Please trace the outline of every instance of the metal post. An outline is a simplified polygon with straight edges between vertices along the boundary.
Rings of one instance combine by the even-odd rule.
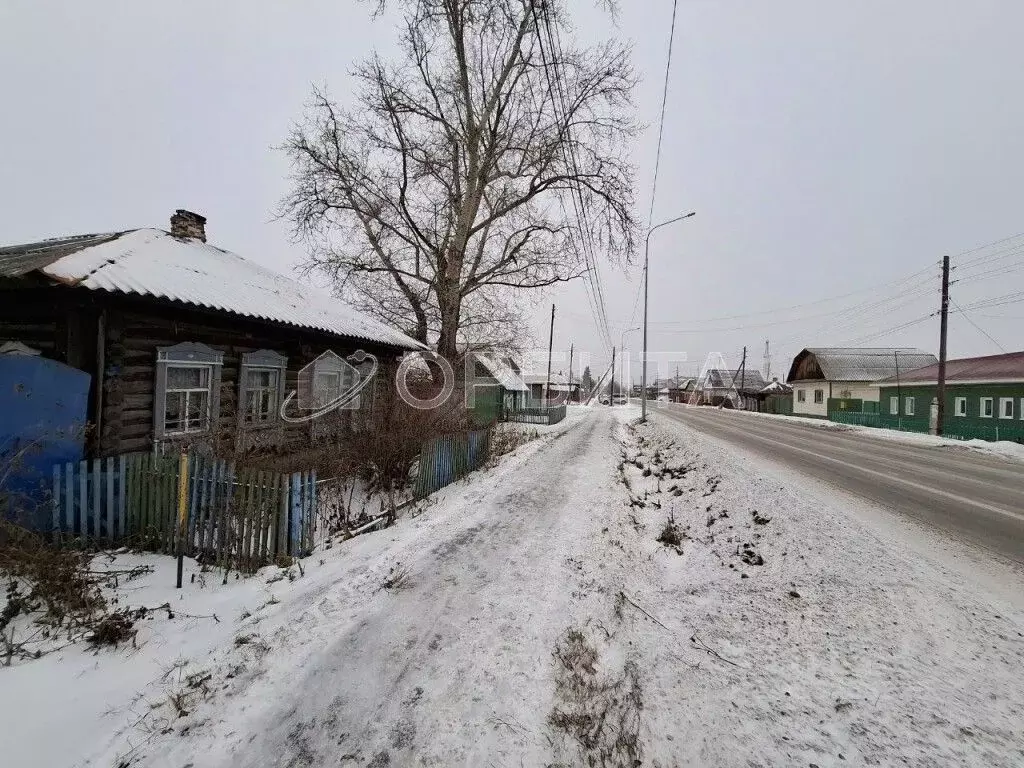
[[[897,428],[901,430],[902,418],[902,398],[900,382],[900,373],[898,361],[898,350],[894,350],[894,356],[896,371],[897,395]]]
[[[543,398],[542,407],[547,408],[548,404],[552,361],[553,339],[553,330],[555,315],[555,304],[552,305],[549,341],[549,354],[547,370],[547,375],[545,385],[543,392]]]
[[[648,290],[649,268],[649,244],[652,233],[659,228],[695,215],[695,210],[688,213],[660,223],[650,228],[647,233],[645,241],[644,270],[644,310],[643,333],[641,399],[642,412],[640,422],[646,422],[647,402],[647,367],[648,345]]]
[[[181,589],[183,578],[183,560],[185,545],[185,538],[187,530],[189,483],[188,471],[189,465],[187,452],[183,452],[180,456],[179,463],[178,495],[177,557],[176,588]]]
[[[574,344],[571,344],[570,351],[570,357],[568,373],[568,381],[567,402],[571,403],[573,401],[572,392],[573,365],[574,349]]]
[[[950,260],[947,254],[943,257],[942,270],[942,288],[938,374],[936,395],[938,400],[937,420],[936,425],[936,435],[944,435],[945,396],[948,321]]]

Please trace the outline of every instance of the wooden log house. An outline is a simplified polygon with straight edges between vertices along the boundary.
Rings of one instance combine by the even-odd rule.
[[[172,216],[170,230],[147,229],[65,238],[0,249],[0,343],[17,342],[90,374],[88,453],[95,458],[142,450],[201,444],[222,455],[262,454],[286,457],[346,438],[365,426],[367,414],[384,389],[394,387],[394,371],[402,354],[423,347],[408,336],[342,304],[339,300],[206,242],[205,217],[180,209]],[[364,370],[352,370],[344,360],[358,350],[374,354],[381,364],[374,382],[360,398],[358,410],[342,410],[320,419],[295,424],[280,418],[281,400],[299,387],[300,372],[315,383],[314,397],[324,401],[347,389]]]

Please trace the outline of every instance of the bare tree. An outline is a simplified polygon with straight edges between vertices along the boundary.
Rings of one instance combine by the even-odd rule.
[[[332,275],[344,297],[377,317],[401,327],[454,362],[460,342],[493,342],[522,319],[523,290],[541,288],[586,275],[598,248],[614,259],[628,258],[634,242],[633,180],[625,149],[637,130],[630,113],[634,80],[627,49],[611,41],[585,50],[560,43],[568,28],[564,0],[385,0],[401,10],[400,60],[389,63],[376,55],[354,69],[359,88],[355,107],[339,108],[323,90],[315,90],[304,120],[296,126],[284,146],[293,164],[293,188],[282,207],[311,247],[310,265]]]

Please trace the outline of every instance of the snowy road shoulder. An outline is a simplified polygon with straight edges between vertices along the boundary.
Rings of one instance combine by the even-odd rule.
[[[643,583],[658,584],[646,605],[672,606],[653,613],[682,638],[694,632],[700,644],[729,660],[711,681],[688,683],[666,653],[647,667],[663,670],[665,690],[685,690],[694,706],[678,714],[687,732],[705,734],[703,746],[685,754],[688,761],[739,765],[738,754],[745,753],[753,764],[911,764],[1017,765],[1024,755],[1018,727],[1024,708],[1020,671],[1024,657],[1024,614],[1006,601],[862,523],[846,506],[846,497],[792,483],[787,475],[677,423],[656,420],[628,438],[622,473],[630,488],[631,514],[648,535],[661,533],[670,519],[680,534],[679,556],[649,556],[636,591],[643,594]]]

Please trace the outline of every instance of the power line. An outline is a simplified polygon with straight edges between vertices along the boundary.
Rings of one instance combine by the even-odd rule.
[[[598,330],[606,349],[613,347],[599,271],[594,257],[592,240],[587,240],[590,233],[589,223],[584,217],[585,205],[579,188],[574,186],[570,197],[580,230],[581,250],[577,248],[576,239],[570,236],[570,242],[578,254],[582,253],[587,269],[588,278],[585,283],[588,298]],[[551,30],[550,17],[545,9],[543,27],[547,34],[554,62],[549,62],[545,49],[541,23],[538,17],[536,3],[531,2],[531,9],[537,34],[537,41],[553,109],[557,121],[559,106],[562,111],[562,117],[565,121],[565,140],[569,150],[567,154],[563,151],[563,157],[578,176],[578,166],[572,141],[568,113],[562,88],[562,78],[557,66],[559,55]],[[566,214],[564,203],[560,198],[561,209]]]
[[[991,341],[1004,353],[1006,353],[1006,349],[988,333],[973,321],[963,308],[960,307],[954,300],[950,299],[950,301],[968,322]]]
[[[669,40],[663,85],[662,99],[660,112],[658,136],[649,212],[648,229],[652,226],[660,164],[660,160],[667,102],[668,88],[669,84],[678,4],[678,0],[673,0],[673,4]]]
[[[992,247],[1020,238],[1024,238],[1024,232],[1022,232],[963,251],[951,257],[955,259],[975,253],[978,253]],[[983,254],[979,256],[957,265],[958,269],[976,263],[984,261],[989,257]]]

